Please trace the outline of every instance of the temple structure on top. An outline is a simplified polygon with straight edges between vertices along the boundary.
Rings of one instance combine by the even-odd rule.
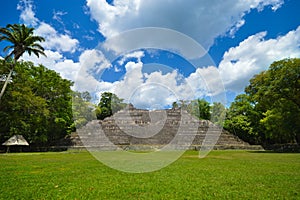
[[[207,120],[199,120],[182,109],[155,110],[151,111],[134,108],[131,104],[126,108],[103,120],[95,120],[91,121],[85,126],[76,131],[80,139],[76,143],[77,146],[81,146],[88,149],[103,150],[119,150],[117,149],[133,150],[166,149],[164,150],[179,149],[194,149],[198,150],[202,147],[206,147],[216,149],[261,149],[261,146],[253,146],[243,141],[236,136],[224,130],[220,127]]]

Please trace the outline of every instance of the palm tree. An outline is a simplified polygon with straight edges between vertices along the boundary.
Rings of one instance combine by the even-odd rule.
[[[30,56],[33,52],[38,58],[40,54],[46,56],[44,52],[44,48],[39,44],[36,42],[42,42],[46,40],[42,37],[33,35],[34,28],[31,28],[27,27],[23,24],[9,24],[4,28],[0,28],[0,42],[2,41],[6,41],[12,43],[12,44],[7,46],[2,50],[5,52],[11,50],[9,54],[5,57],[5,61],[12,60],[14,61],[10,64],[10,71],[6,78],[5,82],[2,88],[0,95],[0,103],[2,98],[2,97],[9,81],[10,79],[15,66],[19,58],[27,51]]]

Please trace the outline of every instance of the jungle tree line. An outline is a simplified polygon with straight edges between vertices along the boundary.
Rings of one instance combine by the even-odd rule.
[[[12,73],[12,79],[9,83],[7,89],[0,105],[0,122],[1,134],[0,138],[1,142],[14,134],[22,134],[28,139],[31,144],[42,145],[50,145],[55,143],[79,127],[83,126],[91,120],[97,119],[101,120],[110,116],[127,105],[115,94],[108,92],[102,93],[99,103],[96,105],[90,102],[92,96],[87,92],[75,92],[71,90],[72,82],[61,78],[55,71],[48,69],[42,65],[36,66],[29,62],[17,62]],[[172,103],[174,108],[181,107],[199,119],[204,119],[213,121],[244,140],[253,144],[293,143],[294,142],[299,142],[299,135],[300,129],[299,125],[300,117],[299,103],[300,95],[300,59],[286,59],[273,63],[268,70],[261,73],[255,76],[250,80],[250,84],[245,89],[245,93],[237,96],[229,108],[225,108],[221,103],[216,103],[210,104],[206,100],[202,99],[193,100],[189,102],[181,101]],[[1,60],[0,74],[3,75],[9,71],[5,60]],[[226,112],[225,122],[223,120]]]
[[[268,70],[262,72],[256,75],[250,80],[250,84],[245,89],[245,93],[237,96],[228,111],[224,127],[232,133],[236,134],[241,138],[253,144],[296,143],[300,144],[300,61],[299,57],[293,59],[286,59],[272,63]]]
[[[182,106],[190,113],[200,119],[207,119],[221,126],[230,132],[236,135],[242,139],[252,144],[260,144],[264,145],[273,144],[296,143],[300,144],[300,58],[292,58],[273,62],[268,69],[254,76],[250,81],[243,94],[238,95],[232,103],[229,108],[225,108],[221,103],[214,103],[211,105],[203,99],[194,100],[187,104],[183,101],[174,103],[173,106],[177,107],[178,105]]]
[[[223,126],[224,118],[225,120],[226,109],[223,104],[214,102],[212,105],[204,99],[197,99],[190,101],[184,101],[182,100],[178,102],[173,102],[172,109],[179,108],[187,110],[191,114],[197,118],[201,120],[210,120],[218,125]],[[105,92],[101,94],[100,102],[95,109],[97,119],[102,120],[125,108],[128,105],[124,101],[124,99],[119,98],[117,95],[110,92]]]
[[[73,83],[71,81],[61,78],[59,74],[41,65],[35,66],[30,62],[17,62],[14,67],[11,81],[10,81],[0,104],[0,126],[1,142],[11,136],[17,134],[22,134],[31,144],[42,145],[52,145],[67,134],[74,130],[72,127],[73,122],[71,97],[72,93],[71,87]],[[0,74],[6,74],[8,69],[6,67],[7,63],[3,59],[0,63]]]
[[[0,84],[2,88],[0,95],[0,142],[15,134],[23,134],[31,144],[42,145],[49,145],[54,144],[78,127],[85,125],[89,121],[96,118],[101,120],[126,106],[123,101],[114,94],[107,92],[103,93],[98,105],[92,105],[90,95],[86,92],[80,93],[71,91],[72,82],[61,78],[59,74],[41,65],[35,66],[29,62],[20,62],[19,58],[25,53],[45,56],[43,47],[39,43],[45,39],[33,34],[34,29],[22,25],[14,24],[0,29],[0,42],[4,41],[12,43],[3,49],[7,54],[4,59],[0,60]],[[209,104],[205,99],[199,99],[188,102],[181,101],[173,103],[173,107],[182,107],[199,119],[206,119],[218,124],[248,142],[255,144],[289,143],[300,142],[300,58],[286,59],[274,62],[267,71],[262,72],[251,79],[243,94],[237,96],[228,109],[219,103]],[[227,110],[225,124],[223,119]]]

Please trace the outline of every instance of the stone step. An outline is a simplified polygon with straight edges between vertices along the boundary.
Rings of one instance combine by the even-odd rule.
[[[78,137],[73,141],[80,139],[85,146],[96,149],[109,149],[114,148],[111,146],[119,146],[122,148],[141,148],[141,146],[150,147],[159,146],[163,146],[171,143],[176,148],[185,148],[191,145],[193,149],[202,145],[204,140],[206,145],[210,144],[218,146],[218,148],[237,147],[251,147],[248,143],[244,142],[237,137],[231,134],[207,120],[198,120],[185,111],[175,110],[148,111],[131,108],[132,109],[119,111],[112,116],[102,121],[94,120],[90,122],[85,126],[78,130]],[[148,135],[144,135],[148,133],[150,137],[140,138]],[[138,133],[142,134],[138,138]]]

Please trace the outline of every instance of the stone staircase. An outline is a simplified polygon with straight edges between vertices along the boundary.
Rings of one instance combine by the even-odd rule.
[[[261,150],[262,146],[253,146],[243,141],[207,120],[198,120],[184,110],[178,109],[147,111],[149,110],[136,109],[131,106],[116,113],[112,116],[101,121],[97,120],[90,121],[87,125],[77,130],[77,135],[72,136],[76,139],[75,146],[80,147],[84,147],[88,149],[107,150],[115,150],[119,149],[134,150],[165,149],[193,149],[198,150],[204,147],[216,149],[250,149]],[[78,139],[80,137],[80,143]]]

